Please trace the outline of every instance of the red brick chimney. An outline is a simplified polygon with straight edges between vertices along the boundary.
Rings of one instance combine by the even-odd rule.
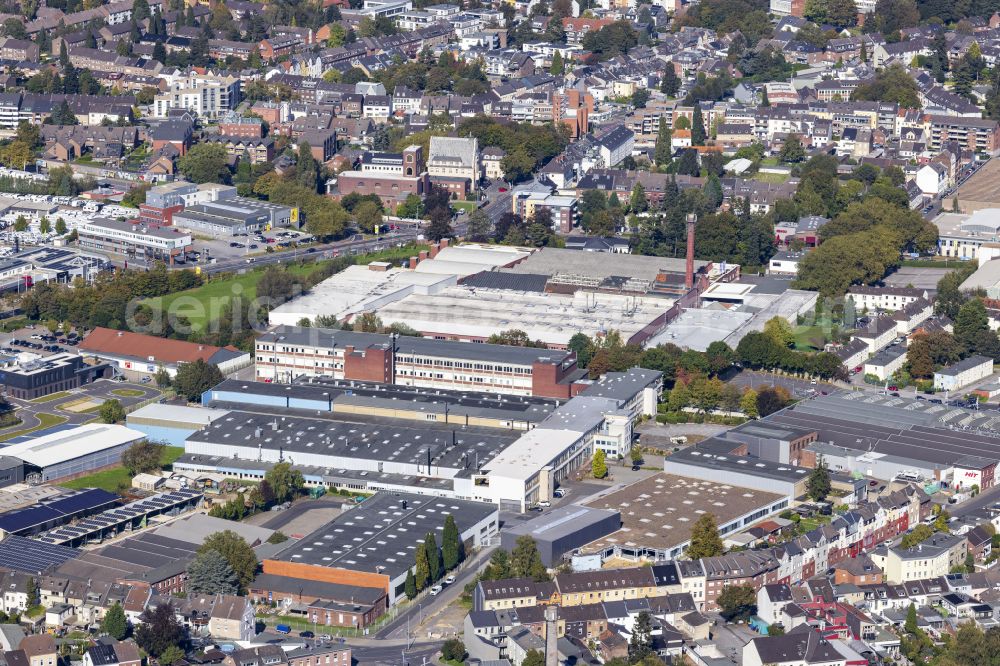
[[[695,227],[696,215],[691,213],[686,216],[687,224],[687,245],[686,260],[685,287],[690,290],[694,284]]]

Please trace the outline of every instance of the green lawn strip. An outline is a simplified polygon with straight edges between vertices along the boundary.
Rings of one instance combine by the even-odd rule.
[[[65,422],[68,418],[46,413],[38,413],[39,424],[32,427],[0,435],[0,442],[9,440],[19,436],[61,424]]]
[[[67,391],[66,391],[62,391],[43,396],[38,398],[33,399],[29,402],[36,403],[44,403],[68,397],[73,394]]]
[[[117,467],[103,470],[95,473],[74,479],[58,485],[71,489],[94,488],[101,488],[111,492],[116,492],[121,488],[130,486],[132,477],[124,467]],[[161,459],[161,464],[165,469],[169,468],[184,451],[183,447],[165,447]]]
[[[110,392],[116,395],[122,397],[141,397],[145,395],[144,391],[136,389],[130,389],[125,388],[121,389],[114,389]]]
[[[152,308],[188,318],[194,331],[201,332],[209,322],[218,318],[223,308],[236,295],[245,300],[256,298],[256,287],[264,273],[264,269],[256,269],[243,274],[229,274],[212,280],[196,288],[142,301]],[[357,263],[368,263],[372,261],[408,258],[416,253],[416,249],[411,246],[399,248],[395,247],[375,253],[358,256],[364,259]],[[286,263],[284,267],[288,273],[297,277],[305,277],[322,266],[324,262]]]

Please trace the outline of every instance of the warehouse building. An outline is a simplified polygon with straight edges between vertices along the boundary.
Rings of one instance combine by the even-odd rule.
[[[897,475],[914,473],[927,483],[938,483],[941,487],[968,488],[977,485],[984,490],[994,485],[996,464],[1000,455],[1000,439],[997,435],[997,418],[993,412],[980,412],[918,400],[856,393],[817,397],[768,416],[765,423],[811,429],[817,433],[816,444],[810,445],[805,452],[814,458],[821,454],[832,470],[889,479]]]
[[[494,392],[513,395],[570,398],[574,382],[585,377],[585,371],[577,367],[575,353],[566,351],[488,344],[474,344],[409,336],[396,336],[329,329],[281,327],[259,337],[255,344],[255,374],[257,379],[288,382],[292,378],[312,376],[430,388]]]
[[[108,424],[86,424],[12,444],[3,450],[4,455],[23,461],[25,466],[25,478],[43,483],[69,479],[119,464],[122,453],[135,443],[145,438],[142,433],[123,426]]]
[[[236,234],[260,233],[272,229],[299,226],[299,208],[239,197],[224,200],[195,204],[173,214],[173,224],[193,232],[206,234],[216,237],[231,237]]]
[[[444,424],[520,430],[527,430],[541,423],[558,405],[558,400],[536,397],[448,390],[319,378],[308,378],[292,385],[234,380],[226,380],[203,394],[202,403],[206,406],[248,406],[293,409],[350,414]],[[164,412],[160,418],[173,420],[171,416]],[[174,421],[176,427],[184,424]],[[179,413],[180,421],[185,417]]]
[[[0,515],[0,534],[6,535],[31,536],[87,516],[93,515],[117,506],[120,501],[118,496],[102,489],[85,489],[61,494],[40,500],[31,505],[5,512]]]
[[[501,547],[508,551],[513,550],[519,537],[527,535],[534,540],[538,548],[544,565],[549,568],[557,567],[563,558],[582,546],[607,536],[619,530],[622,525],[620,511],[594,508],[578,505],[566,505],[545,513],[537,519],[505,528],[501,535]]]
[[[163,443],[172,446],[183,446],[186,439],[218,418],[224,416],[229,412],[222,410],[155,403],[129,413],[126,417],[126,426],[140,432],[151,441]]]
[[[750,527],[764,519],[789,507],[791,499],[786,495],[743,487],[737,484],[737,480],[706,480],[704,474],[680,476],[672,473],[661,473],[604,496],[587,506],[621,513],[622,529],[582,547],[585,552],[598,553],[603,558],[666,560],[680,558],[690,542],[691,528],[701,515],[710,514],[714,516],[722,537],[730,536]]]
[[[771,461],[747,455],[739,455],[732,453],[739,443],[715,438],[710,438],[693,447],[688,447],[667,457],[664,462],[664,471],[673,475],[706,480],[719,484],[728,484],[758,491],[779,495],[789,501],[803,495],[810,470],[790,464]]]
[[[78,348],[81,355],[92,356],[109,364],[128,377],[133,379],[154,374],[162,367],[171,377],[175,376],[179,365],[202,360],[217,367],[225,375],[252,364],[250,355],[231,346],[221,347],[165,338],[126,331],[97,327],[84,338]]]
[[[984,356],[974,355],[945,368],[934,372],[934,388],[939,391],[955,391],[987,378],[993,374],[994,368],[993,359]]]
[[[404,598],[405,578],[415,563],[416,548],[423,546],[424,535],[434,533],[436,544],[441,545],[443,528],[447,516],[453,516],[466,552],[486,545],[499,534],[499,513],[496,505],[461,500],[436,498],[406,493],[378,493],[262,563],[263,573],[302,581],[304,587],[316,582],[359,586],[381,590],[385,595],[386,608]]]

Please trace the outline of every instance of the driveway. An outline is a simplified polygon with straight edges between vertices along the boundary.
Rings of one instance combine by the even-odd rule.
[[[93,383],[71,391],[70,395],[43,402],[35,402],[9,398],[8,401],[15,406],[17,416],[21,419],[21,423],[0,430],[0,435],[21,431],[37,427],[41,424],[38,414],[47,414],[57,416],[64,420],[58,425],[81,425],[97,418],[95,413],[87,411],[83,412],[75,412],[63,408],[88,398],[99,405],[108,399],[116,399],[126,408],[132,405],[160,396],[161,392],[153,386],[105,380],[99,380]],[[141,392],[141,395],[127,396],[115,394],[116,390]]]

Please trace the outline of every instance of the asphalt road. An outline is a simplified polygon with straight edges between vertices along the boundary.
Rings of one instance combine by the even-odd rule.
[[[465,586],[488,561],[495,547],[482,549],[472,560],[467,561],[455,575],[456,581],[443,589],[437,596],[431,596],[425,591],[417,598],[413,604],[375,634],[375,639],[406,639],[408,627],[411,635],[415,635],[417,625],[421,622],[421,618],[428,618],[458,600]]]
[[[813,391],[825,391],[832,394],[843,390],[835,386],[821,381],[814,384],[808,380],[797,379],[780,375],[745,370],[727,380],[739,386],[745,386],[751,388],[759,388],[767,386],[783,386],[793,397],[802,398],[811,395]]]
[[[352,663],[362,666],[401,666],[407,664],[411,666],[420,666],[425,663],[429,663],[431,659],[441,648],[443,641],[436,641],[427,643],[413,644],[408,650],[405,646],[372,644],[368,645],[351,645],[352,653]],[[348,641],[349,646],[352,641]]]
[[[123,382],[115,382],[107,380],[100,380],[74,391],[71,395],[53,400],[39,403],[10,398],[7,400],[16,407],[16,414],[22,421],[18,424],[0,430],[0,434],[20,431],[36,427],[41,423],[37,415],[43,413],[56,415],[65,419],[63,424],[79,425],[95,419],[95,414],[86,412],[76,413],[60,409],[61,405],[79,400],[86,397],[92,398],[97,402],[102,402],[107,399],[117,399],[126,407],[160,395],[158,390],[150,386]],[[143,391],[143,396],[126,397],[114,394],[114,389],[125,389]]]

